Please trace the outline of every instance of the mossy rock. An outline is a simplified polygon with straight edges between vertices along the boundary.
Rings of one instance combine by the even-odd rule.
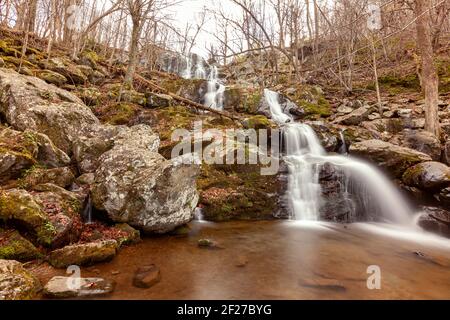
[[[275,214],[278,213],[278,199],[284,187],[277,176],[267,176],[261,175],[261,166],[248,164],[244,165],[209,165],[203,164],[201,174],[197,183],[197,187],[200,192],[200,203],[203,209],[203,214],[205,219],[215,221],[240,220],[252,220],[273,219]]]
[[[243,121],[243,123],[245,128],[248,129],[257,129],[255,130],[262,129],[268,129],[271,127],[271,123],[269,119],[266,117],[262,115],[258,115],[247,118]]]
[[[40,258],[43,256],[31,242],[24,238],[15,230],[0,230],[0,259],[15,260],[21,261],[23,262]]]
[[[49,70],[42,70],[44,71],[40,71],[37,73],[37,77],[47,82],[55,85],[60,86],[66,83],[68,79],[64,76],[56,72]]]
[[[56,231],[49,219],[47,215],[42,208],[42,204],[36,202],[32,195],[24,190],[13,189],[0,192],[0,219],[7,221],[15,221],[26,228],[36,236],[39,243],[47,246],[51,244],[56,235]]]
[[[87,88],[78,88],[74,93],[88,106],[96,106],[100,103],[100,99],[102,96],[101,92],[95,87],[91,87]]]
[[[100,110],[100,119],[105,123],[116,125],[120,125],[127,124],[139,113],[140,107],[136,105],[130,103],[126,103],[122,102],[123,103],[118,103],[112,104]]]
[[[140,235],[140,231],[135,229],[127,224],[125,223],[120,223],[122,224],[117,224],[113,227],[119,230],[124,232],[127,236],[117,239],[119,246],[137,243],[141,241]]]
[[[37,294],[42,287],[38,280],[29,272],[26,270],[20,262],[12,260],[0,260],[0,300],[29,300],[34,299]]]
[[[6,64],[11,64],[17,67],[18,67],[21,65],[22,67],[26,67],[32,69],[36,69],[37,67],[37,66],[28,61],[26,58],[21,59],[19,55],[19,57],[8,56],[4,56],[3,59]]]

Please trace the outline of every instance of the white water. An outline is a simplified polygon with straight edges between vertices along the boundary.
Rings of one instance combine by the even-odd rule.
[[[216,66],[211,66],[210,73],[208,79],[207,91],[204,97],[204,105],[213,109],[222,110],[223,108],[223,102],[224,98],[225,86],[220,82],[218,74],[218,70]]]
[[[366,163],[347,156],[327,155],[320,143],[312,128],[306,124],[294,123],[292,117],[283,113],[279,101],[278,93],[265,89],[265,97],[270,106],[273,119],[283,126],[286,155],[284,159],[289,168],[288,191],[289,206],[292,212],[292,218],[296,220],[320,220],[320,209],[324,202],[319,181],[320,168],[325,164],[331,164],[337,171],[340,177],[339,182],[344,189],[343,194],[351,194],[358,199],[363,207],[364,212],[377,215],[379,219],[404,225],[412,225],[411,210],[408,205],[394,185],[375,168]],[[290,123],[286,123],[289,119]]]

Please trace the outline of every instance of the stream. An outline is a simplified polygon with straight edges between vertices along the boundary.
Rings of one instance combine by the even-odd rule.
[[[139,244],[123,248],[112,261],[81,269],[81,277],[102,277],[115,280],[117,284],[114,292],[104,299],[450,299],[450,245],[447,239],[424,232],[404,230],[383,224],[356,223],[347,225],[321,222],[275,221],[248,222],[244,221],[217,223],[193,221],[189,224],[190,232],[182,237],[166,236],[146,238]],[[137,268],[149,264],[155,264],[161,269],[161,281],[149,289],[136,288],[132,284],[133,275]],[[46,263],[34,268],[33,272],[44,283],[56,275],[65,275],[65,270],[51,268]],[[369,265],[378,265],[381,271],[381,289],[368,290],[366,283],[368,278],[367,269]],[[197,241],[206,238],[219,242],[220,249],[198,248]]]

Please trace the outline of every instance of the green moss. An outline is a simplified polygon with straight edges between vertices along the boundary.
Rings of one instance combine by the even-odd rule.
[[[320,97],[317,103],[307,101],[307,100],[302,99],[296,103],[305,110],[307,116],[311,116],[328,117],[331,115],[331,109],[329,104],[327,100],[321,97]]]
[[[118,125],[127,124],[137,113],[139,109],[136,105],[128,103],[119,103],[113,104],[108,106],[101,111],[102,115],[101,117],[102,121],[111,124]]]
[[[16,231],[4,231],[0,230],[0,259],[6,259],[22,261],[27,261],[42,257],[39,251],[35,248],[33,244],[24,238]]]
[[[262,93],[260,92],[255,92],[250,94],[245,97],[244,108],[244,112],[251,114],[255,113],[257,110],[260,102],[262,98]]]
[[[379,80],[380,85],[383,85],[387,87],[401,87],[409,89],[416,89],[414,90],[420,89],[420,82],[416,74],[412,74],[401,77],[398,77],[394,75],[388,75],[380,77]]]

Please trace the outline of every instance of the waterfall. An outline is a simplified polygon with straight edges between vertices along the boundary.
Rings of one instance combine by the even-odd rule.
[[[344,131],[346,130],[340,130],[339,133],[340,139],[342,144],[341,145],[339,149],[339,153],[342,154],[348,154],[347,147],[344,135]]]
[[[89,193],[86,198],[82,216],[86,224],[91,224],[92,222],[92,202],[91,198],[90,193]]]
[[[411,211],[408,205],[394,185],[375,168],[366,163],[348,156],[328,155],[320,143],[314,131],[308,124],[294,123],[289,115],[283,113],[279,101],[279,95],[275,92],[265,89],[265,98],[270,107],[272,118],[282,126],[286,154],[284,159],[288,166],[289,170],[287,195],[293,219],[300,220],[320,220],[320,211],[325,201],[322,195],[322,190],[319,180],[320,171],[325,164],[330,165],[336,170],[339,178],[338,184],[342,190],[343,195],[351,194],[364,212],[376,215],[379,219],[402,224],[412,224],[410,215]],[[354,202],[348,202],[349,211],[355,211]]]
[[[224,97],[225,87],[219,80],[218,70],[217,66],[211,66],[211,69],[208,78],[207,91],[204,97],[204,105],[213,109],[223,110],[223,101]]]

